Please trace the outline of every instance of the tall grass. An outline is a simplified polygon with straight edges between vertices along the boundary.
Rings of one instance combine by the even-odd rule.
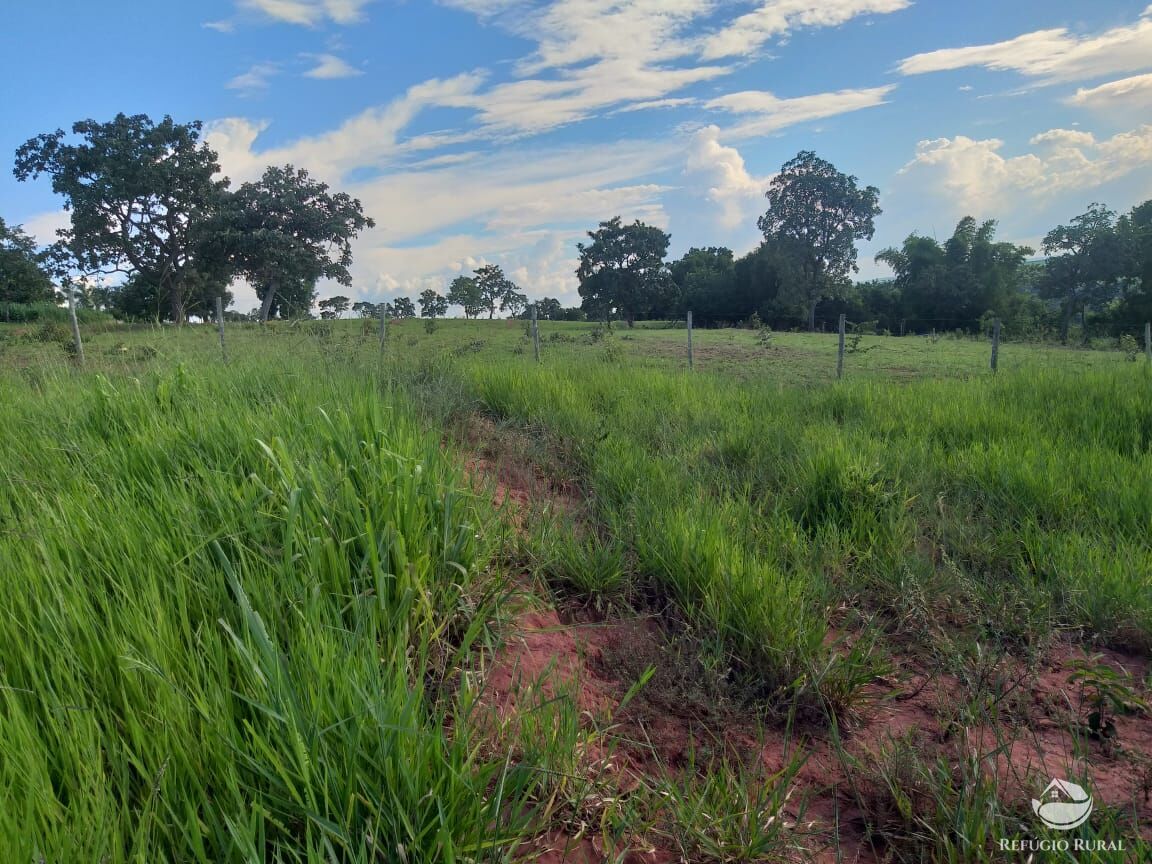
[[[413,423],[409,405],[352,368],[330,376],[298,357],[272,353],[248,364],[169,368],[135,378],[50,374],[35,381],[0,376],[0,609],[0,859],[7,861],[403,861],[504,860],[527,827],[536,774],[529,765],[482,753],[468,732],[477,697],[458,672],[483,635],[500,583],[489,567],[493,550],[485,536],[486,505],[467,492],[449,457]]]
[[[829,669],[829,626],[841,623],[845,610],[881,615],[892,626],[937,626],[940,614],[982,639],[1010,644],[1043,642],[1056,629],[1073,629],[1106,646],[1144,652],[1152,648],[1152,484],[1140,480],[1152,476],[1152,416],[1147,369],[1120,367],[1071,375],[1038,368],[981,380],[896,382],[858,381],[806,391],[716,376],[632,369],[604,363],[565,368],[475,362],[464,373],[487,410],[506,421],[547,431],[591,489],[596,517],[627,543],[635,569],[630,587],[641,594],[654,588],[701,626],[723,635],[737,670],[764,691],[804,689],[814,681],[811,669]],[[844,693],[843,682],[824,678],[819,690]],[[861,669],[844,667],[837,673],[861,681]]]

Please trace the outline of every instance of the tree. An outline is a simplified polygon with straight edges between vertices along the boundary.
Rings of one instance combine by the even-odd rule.
[[[207,264],[198,263],[206,224],[219,208],[229,181],[214,178],[219,171],[216,153],[200,142],[201,123],[177,124],[167,115],[156,125],[146,115],[118,115],[107,124],[85,119],[72,125],[72,133],[80,137],[80,143],[66,143],[64,130],[42,134],[25,142],[17,151],[14,175],[21,181],[47,174],[51,177],[53,190],[64,197],[66,209],[71,210],[71,227],[61,232],[80,268],[90,272],[146,273],[154,280],[176,323],[184,323],[188,275],[192,270],[209,271]]]
[[[1060,338],[1066,342],[1072,319],[1077,311],[1086,315],[1089,310],[1100,308],[1118,295],[1124,270],[1124,256],[1120,238],[1115,229],[1115,213],[1098,203],[1092,203],[1086,212],[1075,217],[1069,223],[1052,229],[1044,238],[1043,249],[1047,257],[1045,277],[1040,286],[1041,295],[1059,301],[1061,306]],[[1089,334],[1085,326],[1083,337],[1086,342]]]
[[[366,301],[357,301],[350,306],[352,311],[361,318],[374,318],[378,313],[376,304]]]
[[[1152,320],[1152,199],[1135,206],[1117,221],[1117,231],[1123,251],[1122,259],[1126,291],[1115,312],[1117,326],[1122,331],[1139,331],[1145,322]]]
[[[0,301],[19,303],[51,302],[55,296],[55,289],[51,278],[44,268],[44,254],[38,251],[35,239],[23,231],[20,225],[8,226],[0,217]]]
[[[425,289],[419,296],[420,313],[421,317],[433,319],[446,315],[449,307],[449,301],[444,297],[432,289]]]
[[[720,320],[733,321],[747,317],[753,311],[736,296],[735,265],[732,251],[722,247],[697,248],[693,247],[679,260],[670,265],[671,276],[678,289],[677,313],[692,311],[696,320],[703,324]]]
[[[671,237],[659,228],[636,221],[630,225],[623,225],[619,216],[600,224],[597,230],[588,232],[591,243],[577,245],[580,261],[576,274],[580,282],[579,290],[583,307],[589,314],[607,321],[614,311],[625,319],[630,328],[638,316],[647,313],[672,292],[673,284],[664,260]]]
[[[311,309],[317,280],[325,277],[345,286],[351,285],[351,240],[376,223],[364,214],[360,201],[342,192],[330,193],[327,184],[311,179],[307,171],[289,166],[268,168],[259,181],[242,184],[230,198],[214,228],[215,253],[229,262],[233,272],[249,278],[262,302],[260,319],[263,323],[286,300],[294,311]]]
[[[345,312],[349,309],[351,301],[348,297],[341,295],[338,295],[322,300],[317,304],[321,310],[321,318],[328,320],[339,318]]]
[[[489,319],[493,319],[498,307],[501,312],[511,310],[513,315],[527,303],[526,298],[518,292],[516,285],[506,277],[501,267],[497,265],[486,265],[476,269],[472,278],[475,284],[476,297],[481,308],[488,312]]]
[[[401,319],[412,318],[416,316],[416,312],[415,307],[410,298],[406,297],[400,297],[395,300],[393,306],[393,313],[396,318]]]
[[[464,276],[460,276],[455,278],[449,287],[447,302],[452,305],[462,306],[466,318],[472,318],[478,316],[486,307],[482,300],[478,284],[474,278]]]
[[[959,221],[951,237],[942,246],[934,239],[913,233],[907,237],[900,249],[888,248],[877,254],[876,260],[889,265],[894,271],[903,319],[912,323],[913,328],[961,329],[973,332],[980,328],[981,319],[990,314],[1006,318],[1010,309],[1016,310],[1015,298],[1018,293],[1024,261],[1034,252],[1030,247],[995,241],[996,221],[988,220],[979,224],[969,215]]]
[[[773,179],[766,194],[769,204],[768,210],[757,222],[766,240],[777,239],[792,242],[801,252],[804,297],[807,307],[809,329],[814,330],[816,304],[857,269],[856,240],[871,239],[874,233],[874,219],[882,212],[878,204],[879,190],[872,186],[859,189],[856,177],[841,173],[831,163],[819,158],[811,151],[802,151],[785,165]]]
[[[558,321],[563,319],[563,308],[559,300],[552,298],[545,297],[535,303],[537,310],[537,317],[542,320]]]

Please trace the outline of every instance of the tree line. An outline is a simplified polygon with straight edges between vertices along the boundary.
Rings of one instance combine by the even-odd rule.
[[[976,333],[997,317],[1017,336],[1068,338],[1074,326],[1083,334],[1133,332],[1152,317],[1152,200],[1120,215],[1098,203],[1046,234],[1040,251],[997,238],[997,221],[964,217],[944,242],[916,232],[875,257],[892,270],[892,278],[857,282],[857,242],[873,238],[880,193],[808,150],[784,164],[766,189],[767,208],[757,221],[763,242],[740,258],[725,247],[692,248],[676,261],[666,259],[671,235],[656,226],[614,218],[600,223],[577,248],[580,306],[568,308],[549,296],[532,303],[540,319],[623,321],[682,318],[688,310],[705,327],[757,320],[782,329],[815,329],[843,314],[858,324],[893,333],[953,330]],[[210,147],[200,138],[201,124],[120,114],[108,123],[86,121],[30,139],[17,150],[14,175],[22,181],[46,175],[65,202],[71,222],[54,243],[42,249],[21,227],[0,221],[0,303],[29,305],[59,301],[58,287],[74,291],[83,307],[108,311],[121,318],[184,322],[189,315],[210,316],[218,297],[229,306],[231,282],[242,277],[252,285],[262,305],[244,317],[262,321],[272,317],[340,317],[350,311],[363,317],[389,316],[439,318],[457,306],[467,318],[528,315],[530,299],[495,263],[454,278],[444,294],[428,288],[414,301],[404,296],[380,305],[336,295],[317,301],[319,279],[350,285],[351,241],[373,223],[357,200],[290,166],[269,166],[259,180],[231,187]]]

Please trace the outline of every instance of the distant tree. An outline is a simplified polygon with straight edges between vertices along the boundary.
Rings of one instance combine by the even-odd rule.
[[[35,239],[23,231],[20,225],[9,226],[0,217],[0,302],[29,303],[52,301],[55,296],[55,289],[51,278],[44,268],[44,255],[38,249]]]
[[[319,301],[318,306],[321,311],[321,318],[326,319],[334,319],[338,318],[349,309],[351,303],[350,298],[342,295],[338,295]]]
[[[433,319],[446,316],[449,306],[449,301],[431,288],[423,290],[419,296],[420,313],[421,317]]]
[[[364,214],[360,202],[343,192],[331,193],[327,184],[311,179],[307,171],[289,166],[268,168],[259,181],[244,183],[231,195],[213,229],[213,253],[229,262],[232,272],[248,277],[262,302],[260,320],[265,321],[285,304],[292,313],[310,310],[318,280],[325,277],[345,286],[351,285],[351,240],[376,223]]]
[[[563,308],[559,300],[546,297],[536,302],[537,313],[537,317],[542,320],[547,320],[556,321],[563,320]]]
[[[775,239],[786,241],[801,251],[802,287],[807,308],[809,330],[815,330],[815,311],[818,303],[857,270],[856,240],[871,239],[874,233],[874,220],[881,212],[878,202],[879,190],[872,186],[858,188],[856,177],[844,174],[811,151],[802,151],[785,165],[773,179],[766,194],[770,208],[757,222],[766,240]]]
[[[1060,330],[1061,341],[1067,341],[1070,324],[1077,312],[1084,313],[1101,308],[1118,296],[1120,289],[1120,280],[1124,274],[1124,251],[1115,224],[1115,213],[1101,204],[1094,203],[1082,214],[1075,217],[1067,224],[1052,229],[1044,238],[1043,249],[1047,256],[1045,277],[1040,286],[1041,295],[1059,301],[1061,309]],[[1086,326],[1083,339],[1089,339]]]
[[[487,308],[483,302],[477,282],[473,277],[460,276],[455,278],[449,287],[447,302],[452,305],[462,306],[466,318],[474,318]]]
[[[475,284],[476,295],[483,310],[488,312],[489,319],[494,318],[496,311],[510,311],[514,316],[526,302],[526,298],[518,292],[516,285],[506,277],[501,267],[497,265],[486,265],[477,269],[472,278]]]
[[[393,316],[400,319],[412,318],[416,316],[416,310],[412,301],[407,297],[400,297],[395,300],[393,304]]]
[[[373,318],[377,316],[378,312],[376,304],[366,301],[358,301],[352,304],[351,309],[359,318]]]
[[[608,321],[613,313],[619,314],[631,328],[638,316],[645,314],[667,299],[675,289],[664,260],[671,237],[659,228],[637,221],[625,226],[618,216],[599,225],[598,230],[587,232],[591,242],[578,244],[580,260],[576,275],[580,281],[579,292],[583,300],[583,308],[591,315]]]
[[[206,275],[213,267],[200,259],[206,226],[223,201],[229,181],[215,178],[220,169],[216,153],[200,141],[201,123],[177,124],[168,115],[156,124],[147,115],[118,115],[107,124],[85,119],[72,125],[72,133],[80,138],[79,143],[69,143],[63,130],[42,134],[25,142],[17,151],[14,175],[21,181],[44,174],[51,176],[53,190],[64,197],[72,225],[61,233],[81,271],[150,274],[176,323],[185,322],[188,273],[194,270]]]

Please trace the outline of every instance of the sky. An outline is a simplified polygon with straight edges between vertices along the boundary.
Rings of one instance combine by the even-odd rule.
[[[17,147],[30,137],[86,119],[109,120],[118,112],[203,121],[205,136],[233,184],[258,178],[267,164],[293,164],[360,199],[377,226],[355,240],[352,288],[321,284],[321,297],[337,293],[375,302],[437,288],[483,264],[496,263],[532,298],[550,296],[577,305],[576,246],[597,223],[617,215],[661,226],[671,234],[671,258],[694,246],[727,246],[740,255],[756,246],[765,190],[773,174],[800,150],[810,150],[882,192],[875,239],[860,246],[860,279],[889,274],[872,256],[915,232],[945,239],[962,216],[999,220],[1000,238],[1037,246],[1048,229],[1100,201],[1119,211],[1152,197],[1152,6],[1144,2],[1033,0],[631,0],[175,0],[147,4],[134,0],[7,0],[0,26],[0,154],[9,170]],[[47,178],[20,183],[0,170],[0,215],[48,243],[67,218]],[[244,312],[256,304],[250,288],[237,286],[235,306]]]

